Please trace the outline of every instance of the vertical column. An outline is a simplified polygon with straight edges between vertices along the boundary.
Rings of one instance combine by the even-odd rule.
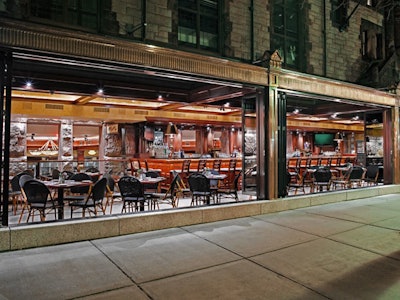
[[[278,158],[278,167],[277,165],[278,171],[278,197],[283,197],[287,195],[287,189],[286,187],[288,182],[286,166],[287,138],[286,105],[287,107],[286,95],[283,93],[278,93],[278,128],[277,134],[278,144],[278,150],[276,154]],[[302,145],[302,149],[303,147],[304,139]]]
[[[74,168],[72,164],[73,156],[73,126],[71,122],[67,120],[63,120],[60,126],[60,131],[58,145],[59,143],[59,152],[58,159],[62,161],[61,165],[58,166],[58,168],[61,172],[63,170],[74,171]]]
[[[391,169],[393,173],[392,176],[392,183],[395,184],[399,184],[400,182],[400,148],[399,150],[400,144],[400,133],[399,135],[400,128],[400,124],[399,120],[400,116],[399,109],[400,109],[398,103],[400,99],[397,99],[395,107],[391,109],[392,119],[392,123],[393,123],[391,127],[393,144],[391,145],[392,157],[392,164]],[[384,144],[384,149],[386,149],[386,144]],[[383,154],[386,155],[386,153]]]
[[[103,124],[102,132],[100,140],[100,148],[99,146],[100,153],[100,157],[104,156],[104,172],[111,172],[120,175],[125,174],[126,170],[124,165],[120,163],[120,162],[123,157],[122,132],[126,130],[124,128],[120,128],[119,124]]]
[[[27,124],[25,120],[20,122],[12,122],[10,125],[10,143],[9,147],[10,159],[10,174],[14,175],[26,169],[27,169],[26,143],[26,132]]]
[[[265,176],[266,188],[265,190],[266,194],[266,199],[276,199],[278,196],[278,183],[282,176],[278,171],[279,162],[282,155],[286,156],[286,151],[283,153],[279,153],[279,140],[283,138],[286,139],[286,136],[278,136],[279,122],[279,105],[277,89],[278,85],[278,81],[282,60],[278,52],[279,51],[274,51],[271,56],[268,66],[268,87],[266,95],[267,96],[265,108],[265,118],[267,118],[265,124],[265,140],[267,144],[265,145],[264,151],[266,158],[266,164],[265,173],[269,176]]]
[[[10,143],[10,134],[11,112],[11,103],[12,81],[12,52],[0,52],[0,88],[2,92],[0,94],[0,148],[3,149],[0,162],[0,166],[3,172],[0,172],[0,178],[3,184],[2,200],[3,205],[2,207],[1,222],[3,226],[8,226],[8,218],[9,178],[9,174],[10,153],[9,149]],[[1,178],[2,174],[4,178]]]

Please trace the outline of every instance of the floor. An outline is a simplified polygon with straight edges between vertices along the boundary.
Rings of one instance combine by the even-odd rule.
[[[28,215],[26,210],[25,210],[19,223],[20,218],[22,209],[20,208],[23,206],[18,206],[18,209],[15,215],[11,212],[11,207],[10,205],[9,221],[9,225],[26,224]],[[105,215],[116,214],[121,214],[122,210],[122,202],[120,198],[116,198],[112,207],[112,210],[110,206],[107,206]],[[304,194],[308,194],[312,193],[310,186],[305,186],[305,193],[300,189],[293,189],[293,188],[289,190],[288,196],[299,196]],[[191,206],[191,197],[184,197],[179,199],[178,208],[183,208]],[[256,199],[256,196],[253,194],[245,194],[239,191],[238,196],[240,201],[251,201]],[[220,199],[220,203],[233,203],[236,201],[231,197],[224,197]],[[64,218],[69,219],[71,215],[70,213],[70,209],[67,204],[64,208]],[[160,204],[158,209],[163,210],[172,209],[172,206],[168,204]],[[54,213],[49,213],[46,217],[46,221],[53,221],[55,218]],[[74,211],[73,218],[81,218],[82,216],[81,211]],[[35,217],[34,222],[41,222],[38,213]],[[339,184],[335,190],[341,190],[342,188]],[[360,188],[368,186],[364,184],[360,187],[354,187],[356,188]],[[324,188],[322,192],[326,192],[326,188]],[[32,219],[30,219],[28,223],[32,223]],[[101,216],[102,212],[98,215]],[[380,182],[379,185],[383,185]],[[145,209],[147,210],[147,206]]]
[[[112,210],[110,204],[106,209],[106,215],[114,214],[121,214],[122,210],[122,202],[120,198],[116,198],[112,207]],[[18,224],[21,215],[22,209],[19,205],[15,216],[11,211],[11,207],[10,205],[9,221],[9,225],[13,225]],[[178,208],[183,208],[191,206],[191,197],[185,197],[179,199]],[[240,192],[238,193],[239,201],[247,201],[256,199],[256,197],[251,195],[244,194]],[[64,211],[64,218],[69,219],[71,215],[69,206],[65,204]],[[220,199],[220,203],[231,203],[236,201],[231,197],[224,197]],[[26,224],[28,215],[26,209],[22,215],[20,224]],[[172,209],[171,205],[163,203],[159,205],[159,210]],[[46,217],[46,221],[53,221],[55,218],[54,213],[49,213]],[[73,218],[81,218],[82,216],[81,212],[80,210],[74,211]],[[33,222],[39,222],[40,219],[37,213]],[[28,223],[32,223],[32,219],[30,219]],[[148,210],[147,205],[144,210]],[[101,216],[102,212],[98,215]],[[214,202],[211,203],[214,204]]]
[[[382,196],[305,208],[277,213],[116,237],[47,247],[0,253],[0,299],[212,299],[400,299],[400,201],[398,193]]]

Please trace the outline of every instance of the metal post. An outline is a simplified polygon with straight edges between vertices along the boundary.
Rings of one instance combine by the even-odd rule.
[[[0,67],[0,86],[1,90],[0,101],[0,146],[3,150],[3,154],[0,158],[0,164],[2,171],[0,174],[0,178],[3,185],[2,189],[3,191],[1,196],[3,205],[2,207],[1,218],[2,226],[8,226],[8,215],[9,193],[9,161],[10,163],[9,155],[10,135],[11,101],[12,79],[12,53],[7,51],[2,51],[0,54],[1,58]]]

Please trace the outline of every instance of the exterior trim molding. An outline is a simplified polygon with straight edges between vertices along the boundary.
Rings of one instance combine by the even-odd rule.
[[[113,62],[122,63],[157,69],[166,69],[172,71],[205,76],[244,83],[249,83],[259,85],[265,85],[266,81],[266,72],[265,68],[230,61],[225,59],[215,58],[149,45],[141,44],[130,41],[122,41],[111,37],[105,38],[93,35],[76,33],[62,34],[65,32],[45,31],[41,28],[35,31],[35,25],[30,28],[17,28],[8,26],[0,21],[0,43],[4,46],[16,49],[32,49],[45,52],[71,56],[84,57],[91,59],[99,59]]]
[[[282,69],[279,64],[279,53],[274,52],[274,63],[270,71],[276,77],[272,82],[268,75],[268,68],[212,57],[171,49],[108,37],[104,37],[92,34],[70,31],[63,29],[56,30],[49,27],[44,28],[36,24],[0,19],[0,45],[16,50],[36,50],[40,52],[102,60],[154,69],[167,70],[178,74],[204,76],[209,78],[264,86],[277,84],[278,88],[323,95],[333,97],[394,107],[396,103],[396,95],[391,94],[371,88]]]

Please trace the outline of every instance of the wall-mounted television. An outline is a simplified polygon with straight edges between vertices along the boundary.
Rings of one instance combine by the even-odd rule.
[[[318,146],[333,145],[334,145],[334,134],[332,133],[315,133],[314,136],[314,145]]]

